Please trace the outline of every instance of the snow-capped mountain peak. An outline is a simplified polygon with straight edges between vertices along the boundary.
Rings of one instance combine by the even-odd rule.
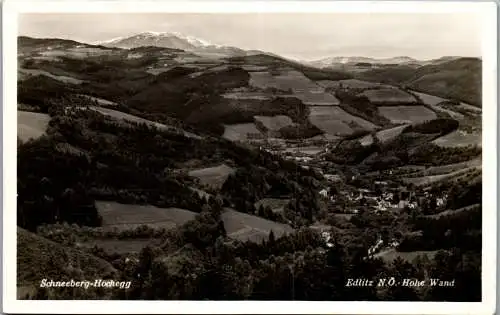
[[[167,40],[185,41],[185,45],[180,45],[183,46],[189,45],[197,48],[211,46],[216,47],[220,47],[220,46],[203,39],[197,38],[193,36],[185,35],[181,33],[173,31],[165,32],[151,31],[147,31],[126,37],[119,37],[104,41],[98,43],[104,45],[115,45],[120,46],[120,44],[124,44],[121,46],[137,46],[133,44],[134,40],[139,46],[141,44],[141,40],[144,41],[144,44],[150,44],[159,42]],[[183,47],[180,49],[184,49],[187,47]],[[129,45],[125,45],[126,42]],[[123,47],[126,48],[131,48],[129,47]]]

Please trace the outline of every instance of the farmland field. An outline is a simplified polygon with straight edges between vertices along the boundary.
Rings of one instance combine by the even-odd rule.
[[[478,167],[474,166],[473,167],[463,168],[459,170],[448,173],[436,175],[432,175],[419,177],[413,177],[403,178],[403,181],[408,184],[412,184],[418,186],[424,186],[435,183],[435,182],[446,181],[464,176],[469,172],[478,169]]]
[[[478,132],[469,133],[460,129],[441,137],[434,140],[433,143],[442,147],[462,147],[472,145],[476,145],[480,147],[482,146],[482,133]]]
[[[46,114],[22,111],[18,111],[17,114],[18,119],[17,128],[18,136],[22,141],[26,141],[30,139],[35,139],[43,135],[47,128],[48,124],[50,120],[50,116]]]
[[[72,77],[55,75],[46,71],[41,70],[29,69],[25,69],[21,68],[18,72],[20,74],[19,78],[22,80],[26,79],[31,76],[36,76],[41,75],[46,76],[64,83],[74,84],[77,85],[83,83],[84,81]]]
[[[277,238],[284,234],[293,232],[293,229],[289,225],[278,223],[245,213],[238,212],[232,209],[227,208],[222,214],[222,217],[228,236],[243,241],[247,240],[255,242],[260,242],[265,239],[267,239],[271,229]]]
[[[285,199],[269,198],[265,198],[260,200],[255,203],[255,207],[258,209],[262,204],[263,207],[267,207],[269,206],[273,212],[283,212],[284,210],[285,205],[287,205],[290,200],[291,199]]]
[[[302,147],[291,147],[284,150],[284,152],[288,152],[292,153],[297,152],[308,155],[315,155],[325,150],[324,149],[324,148],[320,146],[304,146]]]
[[[254,87],[262,89],[273,87],[281,90],[286,91],[290,89],[294,92],[297,91],[302,92],[307,91],[318,92],[322,92],[325,90],[306,77],[301,73],[297,71],[286,71],[277,75],[273,75],[268,72],[251,72],[249,84]]]
[[[417,101],[414,96],[406,92],[396,88],[386,88],[382,89],[367,90],[359,94],[361,96],[366,96],[371,102],[376,104],[379,103],[385,104],[386,103],[392,103],[396,104],[407,103],[416,103]]]
[[[402,131],[409,125],[400,125],[402,126],[398,126],[380,131],[376,133],[376,137],[383,143],[388,142],[394,139],[402,133]]]
[[[195,218],[196,213],[188,210],[176,208],[160,208],[149,205],[142,205],[122,204],[115,202],[96,201],[96,206],[100,215],[102,216],[103,221],[102,225],[104,229],[112,229],[116,228],[120,230],[127,229],[132,229],[144,225],[155,227],[168,229],[185,223]]]
[[[411,262],[418,256],[426,256],[431,260],[432,260],[438,251],[421,251],[403,252],[399,252],[394,249],[390,249],[381,252],[374,255],[375,258],[380,258],[386,262],[390,263],[399,257],[409,262]]]
[[[245,123],[241,124],[224,125],[225,130],[222,137],[228,140],[235,141],[244,141],[250,138],[255,137],[261,137],[263,136],[260,130],[259,131],[254,123]]]
[[[348,125],[353,122],[361,129],[368,130],[374,130],[377,126],[369,122],[346,112],[339,107],[335,106],[330,107],[316,106],[311,106],[309,119],[311,123],[326,133],[333,135],[340,135],[351,134],[354,130]]]
[[[202,168],[204,169],[193,170],[189,172],[189,176],[198,178],[201,184],[209,186],[216,189],[221,187],[224,183],[229,175],[234,173],[234,169],[224,164],[214,167]]]
[[[100,98],[95,97],[88,95],[80,95],[98,103],[99,105],[104,106],[115,106],[118,105],[114,102]]]
[[[222,94],[222,98],[223,97],[227,99],[245,100],[249,99],[254,100],[270,100],[271,98],[272,97],[268,94],[263,92],[253,91],[233,91],[228,93]]]
[[[248,65],[242,65],[241,68],[245,70],[250,72],[251,71],[256,71],[260,72],[264,71],[268,69],[266,66]]]
[[[149,239],[122,239],[124,240],[116,239],[97,239],[86,242],[80,243],[76,246],[88,249],[97,246],[103,249],[106,253],[111,254],[117,253],[118,254],[135,253],[139,253],[143,248],[152,243],[152,240],[148,238]]]
[[[91,109],[105,115],[120,120],[120,119],[131,122],[136,123],[144,123],[151,126],[155,127],[159,129],[177,131],[183,134],[184,136],[197,139],[200,139],[201,137],[192,133],[184,131],[180,129],[170,126],[159,123],[149,120],[133,115],[118,111],[107,108],[98,107],[94,106],[90,106],[90,110]]]
[[[340,89],[340,85],[341,86],[345,88],[352,89],[375,89],[383,87],[387,87],[388,86],[380,83],[376,83],[354,79],[347,79],[345,80],[334,81],[328,80],[323,80],[317,81],[318,84],[326,88]]]
[[[420,123],[426,121],[432,120],[437,118],[437,115],[433,111],[429,109],[424,106],[416,105],[418,106],[382,106],[378,107],[379,114],[387,118],[393,123],[401,124],[408,123]]]
[[[482,207],[482,205],[480,204],[474,204],[469,206],[458,209],[451,210],[447,210],[436,214],[424,216],[427,218],[438,218],[442,217],[451,216],[465,212],[472,211],[474,211]]]
[[[276,131],[277,131],[284,127],[290,126],[294,124],[291,118],[285,115],[278,115],[276,116],[254,116],[254,118],[257,122],[262,124],[267,130]]]
[[[438,105],[429,105],[434,111],[438,112],[442,112],[448,114],[451,118],[455,119],[460,120],[464,118],[464,115],[460,113],[450,110]]]
[[[284,71],[278,75],[273,75],[268,72],[251,72],[249,84],[254,87],[265,89],[271,87],[287,92],[293,92],[288,96],[293,96],[299,98],[305,105],[321,105],[326,106],[337,105],[340,103],[338,99],[330,93],[326,93],[324,88],[309,79],[300,72],[292,70],[293,71]]]
[[[475,113],[481,113],[482,111],[482,109],[478,107],[473,106],[462,102],[457,107],[461,108],[462,109]]]
[[[446,101],[446,99],[436,96],[428,94],[415,91],[410,91],[419,97],[425,105],[437,105],[442,102],[445,101]]]

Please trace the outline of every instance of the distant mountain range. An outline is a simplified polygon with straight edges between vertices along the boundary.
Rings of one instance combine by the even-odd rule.
[[[140,33],[127,37],[120,37],[109,40],[96,43],[103,46],[129,49],[144,46],[154,46],[175,49],[179,49],[203,55],[211,55],[215,56],[219,55],[223,57],[236,56],[243,56],[257,53],[254,51],[246,51],[236,47],[213,44],[205,40],[175,32],[155,32],[150,31]]]
[[[445,56],[440,58],[428,60],[419,60],[411,57],[405,56],[399,56],[388,58],[376,58],[357,56],[334,56],[312,61],[305,61],[310,65],[321,68],[330,67],[334,67],[348,65],[370,64],[373,65],[413,65],[420,66],[432,64],[438,64],[444,62],[455,60],[462,57],[456,56]]]
[[[203,39],[173,31],[163,32],[148,31],[136,34],[93,43],[94,44],[110,47],[129,49],[145,46],[152,46],[175,49],[179,49],[205,56],[216,57],[230,57],[254,55],[264,53],[269,55],[278,56],[271,53],[258,50],[246,50],[232,46],[215,44]],[[361,63],[387,65],[393,64],[424,65],[453,60],[460,57],[447,56],[437,59],[425,61],[406,56],[400,56],[389,58],[375,58],[359,56],[335,56],[312,61],[301,61],[301,62],[318,68],[333,67],[344,65],[355,65]]]

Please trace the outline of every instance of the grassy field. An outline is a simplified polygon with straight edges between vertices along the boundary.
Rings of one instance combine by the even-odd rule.
[[[241,124],[224,125],[224,133],[222,137],[228,140],[235,141],[243,141],[248,140],[250,136],[256,135],[262,137],[261,131],[257,129],[256,125],[253,123],[245,123]]]
[[[34,139],[38,138],[44,134],[47,128],[48,124],[50,120],[50,116],[46,114],[22,111],[18,111],[17,114],[18,123],[17,124],[17,130],[18,136],[22,141],[26,141],[30,139]]]
[[[444,113],[448,115],[452,118],[458,120],[462,120],[464,117],[464,115],[455,111],[450,110],[443,107],[439,105],[429,105],[434,111]]]
[[[116,239],[96,239],[85,242],[79,243],[76,246],[83,249],[90,249],[96,246],[103,249],[106,253],[111,254],[116,254],[139,253],[142,249],[150,244],[154,243],[154,244],[158,243],[153,240],[148,238],[149,239],[126,239],[122,240]]]
[[[398,104],[405,103],[403,104],[410,103],[416,103],[417,101],[414,96],[406,92],[396,88],[386,88],[380,89],[367,90],[361,93],[360,96],[364,96],[368,98],[372,103],[377,104],[384,104],[391,103]]]
[[[221,95],[223,96],[222,97],[229,99],[242,100],[269,100],[271,99],[271,95],[267,93],[256,91],[232,91]]]
[[[95,97],[88,95],[79,95],[85,97],[91,100],[92,101],[96,101],[99,105],[104,106],[114,106],[118,105],[117,103],[107,100],[100,98]]]
[[[247,240],[255,242],[260,242],[265,239],[267,239],[271,229],[277,238],[284,234],[293,232],[293,229],[287,225],[278,223],[255,216],[235,211],[235,210],[227,208],[223,213],[222,217],[228,236],[243,241]]]
[[[465,131],[458,129],[444,136],[438,138],[433,141],[433,143],[439,146],[444,147],[463,147],[471,145],[476,145],[480,147],[482,146],[482,134],[479,132],[475,132],[469,133]]]
[[[268,72],[250,72],[250,86],[256,87],[261,89],[265,89],[271,87],[287,92],[293,92],[288,96],[293,96],[299,98],[305,105],[321,105],[326,106],[337,105],[340,103],[338,99],[330,93],[326,93],[324,88],[308,78],[301,72],[293,70],[286,70],[277,75],[273,75]]]
[[[282,128],[293,125],[294,124],[291,118],[285,115],[278,115],[276,116],[254,116],[254,119],[259,123],[263,125],[267,130],[276,131],[280,130]]]
[[[392,263],[395,259],[399,257],[409,262],[411,262],[418,256],[422,256],[426,255],[429,259],[430,260],[432,260],[438,251],[421,251],[403,252],[399,252],[394,249],[389,249],[384,251],[383,251],[373,256],[376,258],[380,258],[383,260],[388,263]]]
[[[271,208],[273,212],[283,212],[284,210],[285,205],[289,204],[290,199],[285,199],[269,198],[265,198],[260,200],[255,203],[255,207],[258,208],[262,205],[264,207],[269,207]]]
[[[418,106],[382,106],[378,107],[379,114],[387,118],[393,123],[401,124],[410,123],[419,123],[430,120],[436,119],[437,115],[433,111],[423,106],[416,105]]]
[[[311,106],[309,119],[311,123],[326,133],[333,135],[343,135],[350,134],[354,131],[349,124],[353,123],[357,125],[359,129],[372,130],[378,127],[372,123],[350,114],[339,107],[335,106],[330,107],[318,106]]]
[[[383,130],[380,131],[376,133],[376,137],[383,143],[385,143],[391,141],[401,134],[402,132],[408,125],[405,125],[407,124],[395,127]]]
[[[407,184],[412,184],[418,186],[424,186],[432,184],[441,181],[447,181],[464,176],[469,172],[473,171],[478,169],[478,167],[474,166],[472,167],[468,167],[460,169],[455,171],[442,174],[422,176],[420,177],[411,177],[403,178],[403,181]]]
[[[477,210],[477,209],[481,208],[482,205],[480,204],[476,204],[458,209],[452,210],[447,210],[436,214],[424,216],[427,218],[432,218],[434,219],[442,217],[451,216],[461,213],[471,211]]]
[[[446,101],[446,99],[436,96],[420,92],[415,91],[411,91],[412,93],[416,95],[421,99],[424,104],[429,105],[436,105],[444,101]]]
[[[253,71],[262,72],[267,70],[269,68],[265,66],[249,65],[242,65],[241,67],[245,70],[250,72]]]
[[[340,101],[336,97],[329,93],[319,92],[312,92],[305,90],[307,91],[297,91],[291,96],[294,96],[301,100],[305,105],[313,105],[330,106],[339,105]]]
[[[170,130],[181,133],[185,136],[190,138],[201,139],[201,137],[192,133],[185,131],[175,127],[159,123],[149,120],[133,115],[107,108],[92,106],[91,105],[91,109],[105,115],[119,120],[123,120],[136,123],[144,123],[151,126],[161,129],[166,130]]]
[[[341,85],[343,88],[364,90],[367,89],[375,89],[383,87],[387,87],[387,85],[355,79],[347,79],[345,80],[333,81],[329,80],[325,80],[317,81],[318,84],[326,88],[339,89]]]
[[[223,164],[213,167],[204,168],[190,171],[188,176],[199,178],[200,184],[204,185],[209,186],[215,189],[219,189],[224,183],[229,175],[233,174],[236,170],[224,164]]]
[[[308,155],[315,155],[323,151],[324,151],[324,147],[320,146],[305,146],[301,147],[290,147],[284,150],[286,152],[295,153],[297,152]]]
[[[482,111],[482,109],[478,107],[473,106],[469,104],[463,103],[462,101],[457,107],[461,108],[468,111],[475,113],[481,113]]]
[[[36,76],[41,75],[46,76],[64,83],[73,84],[75,85],[82,84],[84,81],[72,77],[55,75],[46,71],[34,69],[24,69],[22,68],[18,70],[20,80],[21,79],[22,80],[26,79],[31,76]]]
[[[112,229],[116,228],[120,230],[131,229],[144,225],[161,228],[172,228],[176,226],[181,225],[194,218],[197,213],[187,210],[175,208],[160,208],[149,205],[141,205],[121,204],[116,202],[96,201],[96,206],[100,215],[103,217],[103,229]]]
[[[300,92],[305,91],[324,92],[324,89],[306,77],[303,73],[296,71],[283,71],[277,75],[273,75],[269,72],[250,72],[250,79],[249,84],[254,87],[264,89],[271,87],[281,90],[285,91],[292,90],[293,92],[298,91]]]

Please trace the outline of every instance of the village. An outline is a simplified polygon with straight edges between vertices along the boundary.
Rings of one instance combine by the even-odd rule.
[[[333,145],[327,144],[322,146],[314,145],[299,148],[286,146],[282,141],[272,142],[267,141],[264,143],[260,142],[259,148],[274,155],[278,155],[286,160],[292,160],[304,169],[311,169],[323,178],[318,189],[318,194],[322,201],[327,204],[328,211],[335,214],[352,216],[359,215],[367,211],[379,215],[383,213],[390,213],[397,215],[402,212],[413,213],[421,213],[423,208],[429,208],[435,211],[445,210],[448,196],[444,194],[440,195],[431,193],[429,186],[421,189],[412,185],[405,185],[401,182],[393,179],[391,170],[381,172],[379,178],[373,178],[363,181],[361,185],[349,185],[355,183],[358,178],[367,178],[361,174],[355,174],[348,178],[343,174],[332,171],[331,162],[325,161],[324,154],[330,150]],[[395,249],[399,246],[400,240],[396,239],[384,240],[379,236],[377,240],[368,250],[366,258],[370,258],[384,250]],[[328,248],[334,246],[331,234],[327,225],[322,225],[317,227]]]

